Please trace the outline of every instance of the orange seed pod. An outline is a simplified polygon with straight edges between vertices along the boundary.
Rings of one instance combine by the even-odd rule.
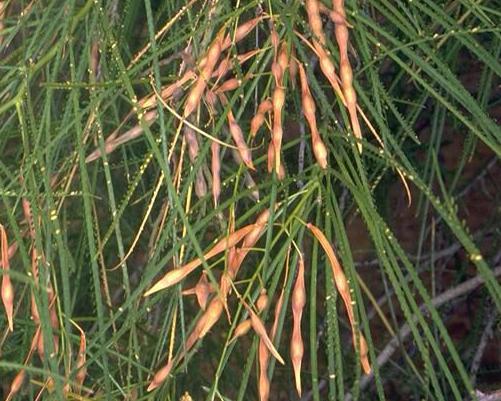
[[[156,292],[169,287],[181,281],[185,277],[202,264],[202,260],[198,258],[183,266],[172,270],[171,270],[152,286],[143,296],[148,296]],[[221,240],[214,245],[204,256],[206,260],[237,244],[247,234],[255,227],[251,224],[240,229],[229,235],[228,237]]]

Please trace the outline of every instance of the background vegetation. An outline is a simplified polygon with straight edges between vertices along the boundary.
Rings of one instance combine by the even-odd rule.
[[[501,133],[497,120],[501,117],[500,10],[496,0],[346,1],[346,18],[349,25],[348,57],[358,101],[362,140],[352,134],[353,120],[342,99],[349,87],[336,94],[320,67],[318,56],[329,58],[337,70],[344,62],[336,25],[322,8],[323,44],[302,1],[9,0],[0,2],[0,223],[2,227],[2,305],[0,317],[0,394],[17,399],[75,399],[248,400],[263,399],[266,378],[270,380],[270,400],[444,400],[487,399],[500,387],[499,311],[501,307],[499,210]],[[219,282],[230,267],[231,248],[207,260],[201,257],[219,240],[255,221],[267,209],[271,213],[258,241],[249,250],[228,295],[227,311],[221,310],[208,334],[186,349],[204,314],[190,290],[198,282],[198,297],[213,288],[208,300],[220,299]],[[282,158],[285,177],[266,167],[271,132],[276,142],[276,112],[266,118],[255,138],[248,133],[260,101],[272,96],[277,86],[284,87]],[[205,69],[201,61],[220,34],[231,39],[218,62],[229,57],[231,69],[223,78],[209,80],[203,99],[191,114],[186,111],[187,98]],[[295,319],[290,301],[304,259],[306,299],[301,325],[304,348],[301,397],[297,394],[289,348]],[[285,365],[270,357],[263,366],[259,337],[253,330],[233,342],[235,328],[247,318],[265,288],[269,301],[258,313]],[[349,283],[355,317],[352,323],[333,279],[329,259],[306,223],[315,224],[332,244]],[[320,168],[312,148],[310,125],[303,113],[304,90],[293,68],[303,64],[316,110],[317,129],[327,150],[327,168]],[[198,258],[204,263],[179,283],[145,298],[144,294],[166,272]],[[250,149],[254,171],[235,149],[231,114]],[[361,349],[352,342],[351,325],[357,338],[366,337],[372,373],[366,376],[358,361]],[[220,140],[221,194],[214,204],[214,142]],[[288,62],[281,83],[272,71],[272,65],[283,48]],[[168,376],[149,392],[156,371],[177,356]],[[222,82],[237,77],[236,86],[219,100],[213,95]],[[258,17],[249,34],[236,43],[237,28]],[[186,71],[195,75],[173,88]],[[196,130],[187,133],[183,115]],[[175,89],[170,97],[162,90]],[[247,60],[237,58],[251,51]]]

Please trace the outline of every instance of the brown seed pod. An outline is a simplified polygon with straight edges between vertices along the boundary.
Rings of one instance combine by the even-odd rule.
[[[208,306],[204,314],[205,317],[203,326],[200,329],[198,336],[199,339],[204,337],[206,335],[219,319],[223,311],[224,307],[222,300],[216,296],[211,301]]]
[[[20,390],[26,375],[25,369],[21,369],[17,374],[11,383],[9,393],[6,398],[5,400],[8,401],[12,400],[12,399],[19,391]]]
[[[284,75],[286,71],[289,67],[289,58],[287,50],[287,44],[283,41],[278,54],[277,60],[277,64],[281,67],[282,75],[282,81]]]
[[[237,147],[241,157],[245,165],[251,170],[255,170],[252,160],[252,155],[251,151],[245,142],[242,130],[236,121],[234,116],[230,109],[227,116],[229,125],[229,130],[232,137]]]
[[[186,118],[197,108],[204,91],[210,78],[211,77],[222,50],[222,31],[221,31],[209,48],[208,52],[200,66],[201,70],[200,75],[188,95],[183,112],[183,117]]]
[[[226,50],[233,44],[235,44],[245,38],[257,25],[264,17],[260,16],[243,23],[235,30],[234,37],[229,34],[227,35],[222,43],[222,51]]]
[[[238,338],[243,336],[248,333],[248,332],[252,326],[251,323],[251,319],[247,319],[238,324],[234,331],[234,334],[230,342],[234,341]]]
[[[268,300],[268,296],[266,292],[266,289],[262,289],[260,295],[257,300],[256,305],[258,311],[261,312],[267,307],[269,299]]]
[[[278,352],[272,342],[267,333],[264,325],[261,320],[253,310],[249,308],[247,308],[250,315],[251,323],[253,328],[256,333],[264,343],[270,352],[281,364],[285,364],[283,359]]]
[[[212,289],[207,279],[207,274],[203,271],[199,281],[198,282],[195,287],[195,294],[197,298],[198,303],[202,310],[206,310],[207,302],[209,295],[212,291]]]
[[[281,147],[283,135],[282,120],[282,109],[284,105],[285,101],[285,90],[281,87],[277,86],[274,90],[272,99],[273,109],[273,119],[272,138],[274,153],[274,165],[276,173],[278,174],[280,170],[281,158]]]
[[[172,270],[171,270],[153,285],[144,295],[146,297],[156,292],[176,284],[202,264],[202,260],[198,258],[183,266]],[[253,230],[254,226],[253,223],[234,232],[227,237],[218,242],[204,255],[204,259],[206,260],[234,246],[244,238],[247,234]]]
[[[259,105],[257,111],[255,115],[252,119],[250,125],[250,137],[254,137],[264,122],[265,120],[265,115],[271,111],[273,107],[272,103],[270,99],[264,99]]]
[[[1,289],[1,294],[2,300],[7,318],[9,329],[12,333],[13,329],[13,314],[14,292],[14,288],[11,282],[9,272],[10,268],[9,253],[9,249],[7,235],[6,231],[3,225],[0,224],[0,249],[2,264],[3,273]]]
[[[327,166],[327,151],[318,131],[315,114],[316,108],[314,101],[309,88],[305,71],[303,66],[299,63],[299,71],[301,87],[302,99],[303,112],[310,127],[313,152],[318,163],[324,170]]]
[[[360,141],[362,139],[362,135],[357,113],[357,106],[356,93],[353,87],[353,75],[348,55],[349,32],[346,24],[335,24],[335,34],[338,45],[340,57],[340,76],[344,95],[354,135],[359,141],[357,144],[358,151],[362,153],[362,145]],[[336,13],[345,20],[346,16],[344,4],[344,0],[332,0],[333,8],[333,12]]]
[[[144,131],[143,127],[139,123],[133,127],[120,136],[110,135],[106,140],[104,146],[104,150],[105,154],[109,154],[114,151],[117,147],[134,139],[140,136]],[[149,127],[156,119],[158,114],[156,110],[148,111],[144,116],[144,121]],[[84,162],[88,163],[98,159],[101,155],[101,149],[98,148],[88,155]]]
[[[217,141],[212,141],[211,146],[211,163],[212,185],[212,190],[214,202],[215,207],[217,207],[221,191],[221,183],[220,172],[221,168],[220,155],[220,145]]]
[[[361,363],[365,373],[368,374],[372,371],[367,356],[367,347],[364,336],[358,331],[353,308],[354,304],[352,300],[349,287],[348,282],[339,262],[331,245],[321,230],[309,222],[307,226],[319,242],[324,250],[330,263],[335,283],[339,293],[345,305],[350,323],[355,344],[358,333],[360,339],[359,343]]]
[[[301,376],[300,376],[302,360],[304,351],[304,346],[301,331],[301,323],[303,310],[306,304],[306,294],[304,278],[304,261],[302,256],[300,255],[298,263],[298,269],[296,281],[293,289],[291,302],[293,315],[293,330],[290,347],[290,354],[295,376],[295,383],[299,396],[301,396]]]
[[[168,363],[155,373],[155,374],[147,389],[148,393],[149,392],[160,386],[163,382],[168,376],[173,367],[174,359],[170,359]]]
[[[270,383],[267,372],[268,368],[269,360],[269,351],[263,339],[260,339],[258,349],[259,373],[259,380],[258,385],[259,397],[260,401],[268,401],[270,392]]]
[[[241,85],[242,81],[236,78],[232,78],[227,80],[220,85],[215,89],[214,88],[214,93],[218,94],[221,93],[234,90],[236,89]]]
[[[75,377],[75,381],[78,386],[78,392],[82,387],[86,377],[87,369],[85,365],[86,363],[86,338],[85,333],[78,325],[77,327],[80,332],[80,338],[79,351],[78,351],[76,364],[77,372]]]
[[[323,26],[322,21],[320,15],[320,9],[319,4],[321,3],[317,0],[306,0],[305,5],[311,30],[314,36],[314,43],[318,42],[322,45],[324,45],[326,41],[324,32],[323,31]]]

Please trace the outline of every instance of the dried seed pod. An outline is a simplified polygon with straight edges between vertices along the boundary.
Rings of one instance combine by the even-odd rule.
[[[327,151],[325,145],[324,145],[317,128],[315,112],[316,112],[316,107],[308,85],[306,74],[303,66],[299,63],[299,71],[301,87],[302,99],[303,112],[310,127],[313,152],[318,163],[324,170],[327,166]]]
[[[0,249],[2,264],[3,274],[2,278],[1,293],[2,300],[7,318],[8,322],[9,329],[12,333],[13,329],[13,314],[14,292],[14,288],[11,282],[9,272],[10,268],[9,253],[9,249],[7,235],[6,231],[3,225],[0,224]]]
[[[183,112],[183,117],[186,118],[197,108],[204,91],[210,78],[211,77],[222,50],[222,32],[220,32],[210,47],[205,58],[204,62],[201,62],[201,70],[200,75],[188,95]]]
[[[109,154],[114,151],[117,147],[134,139],[140,136],[144,131],[143,126],[139,124],[130,129],[122,135],[118,136],[111,136],[106,139],[104,146],[104,150],[105,154]],[[156,119],[158,114],[156,110],[148,111],[144,116],[144,121],[149,127]],[[88,163],[98,159],[101,155],[101,149],[98,148],[88,155],[84,162]]]
[[[143,296],[148,296],[156,292],[169,287],[181,281],[185,277],[202,264],[202,260],[198,258],[183,266],[172,270],[171,270],[152,286]],[[204,255],[204,259],[206,260],[234,246],[244,238],[247,234],[253,230],[254,226],[253,223],[236,231],[226,238],[223,239],[218,242]]]
[[[220,145],[217,141],[212,141],[211,146],[211,162],[212,184],[212,190],[214,202],[215,207],[217,207],[221,191],[221,183],[220,172],[221,168],[220,155]]]
[[[224,307],[222,300],[218,297],[214,297],[209,304],[204,314],[205,317],[203,326],[200,329],[198,336],[199,339],[204,337],[210,330],[219,319],[223,311]]]
[[[275,170],[278,175],[280,170],[281,158],[281,147],[283,135],[282,120],[282,109],[284,105],[285,101],[285,90],[281,87],[277,86],[274,90],[272,99],[273,109],[273,121],[272,138],[274,153]]]
[[[21,369],[17,374],[11,383],[9,393],[6,398],[6,401],[10,401],[19,391],[20,390],[26,375],[25,369]]]
[[[270,174],[273,171],[274,165],[275,151],[273,146],[273,142],[270,142],[268,146],[267,155],[267,169]]]
[[[173,367],[174,359],[170,359],[168,363],[155,373],[155,374],[147,389],[148,393],[149,392],[160,386],[165,380],[168,376]]]
[[[278,352],[269,337],[267,333],[264,325],[261,320],[257,315],[252,309],[248,308],[248,313],[249,311],[252,326],[257,335],[258,335],[270,352],[281,364],[285,364],[283,359]]]
[[[192,163],[195,163],[197,157],[199,152],[199,146],[197,138],[194,130],[190,127],[186,125],[183,128],[184,137],[187,145],[189,158]]]
[[[80,338],[79,351],[78,351],[76,364],[77,372],[75,377],[75,381],[78,386],[78,392],[81,389],[85,380],[87,369],[85,365],[86,363],[86,338],[85,333],[78,325],[77,327],[80,332]]]
[[[251,323],[251,319],[247,319],[238,324],[234,331],[234,334],[230,342],[234,341],[238,338],[243,336],[248,333],[248,332],[252,326]]]
[[[202,170],[198,170],[196,174],[195,181],[195,194],[196,194],[198,198],[203,198],[207,193],[207,185]]]
[[[287,43],[283,42],[280,48],[280,52],[278,53],[277,62],[280,67],[281,67],[282,75],[282,80],[283,82],[283,77],[286,71],[289,67],[289,58],[287,50]]]
[[[243,23],[235,30],[234,37],[229,34],[227,35],[222,43],[222,51],[228,49],[231,45],[236,43],[240,41],[246,37],[257,25],[264,17],[260,16]]]
[[[214,91],[214,93],[218,94],[237,89],[241,84],[243,82],[239,79],[236,78],[232,78],[227,80],[217,87]]]
[[[305,7],[307,12],[310,28],[314,36],[314,43],[318,42],[322,45],[324,45],[326,41],[324,32],[323,31],[323,26],[322,21],[320,15],[320,1],[316,0],[305,0]]]
[[[335,283],[339,293],[345,305],[350,323],[354,342],[356,344],[357,333],[360,339],[359,345],[360,351],[361,364],[366,374],[370,374],[371,370],[370,364],[367,357],[367,346],[362,333],[359,333],[355,319],[353,307],[354,304],[352,300],[349,287],[348,282],[339,262],[331,245],[321,230],[309,222],[307,226],[320,243],[325,252],[330,263]]]
[[[260,401],[268,401],[270,392],[270,383],[267,372],[268,368],[269,360],[269,351],[263,339],[260,339],[258,349],[259,373],[259,380],[258,385],[259,397]]]
[[[270,99],[264,99],[259,105],[256,114],[252,119],[250,125],[250,137],[254,137],[265,120],[265,114],[271,111],[273,107],[272,103],[271,103]]]
[[[177,91],[181,90],[183,85],[188,82],[196,78],[196,75],[193,70],[189,70],[183,74],[183,76],[173,83],[166,85],[161,89],[160,94],[161,98],[166,101],[172,97]],[[144,97],[137,102],[139,106],[144,109],[150,109],[157,106],[157,95],[154,93]]]
[[[197,298],[198,303],[202,310],[206,309],[208,297],[209,295],[212,291],[211,287],[207,279],[207,274],[203,271],[199,281],[198,282],[195,287],[195,294]]]
[[[301,396],[301,376],[300,376],[302,360],[304,351],[304,346],[301,331],[301,323],[303,310],[306,304],[306,294],[304,278],[304,261],[302,256],[300,255],[298,263],[298,269],[296,281],[293,289],[291,302],[293,315],[293,330],[290,347],[290,354],[295,376],[295,383],[299,396]]]
[[[261,312],[267,307],[269,299],[268,300],[268,296],[266,292],[266,289],[262,289],[260,295],[257,300],[256,305],[258,311]]]
[[[353,87],[353,75],[348,55],[348,51],[349,33],[346,24],[335,24],[335,34],[338,45],[340,57],[340,77],[347,108],[350,116],[350,120],[355,137],[359,140],[357,146],[360,153],[362,152],[362,145],[360,141],[362,139],[362,135],[357,113],[357,106],[356,93]],[[346,17],[344,4],[344,0],[332,0],[333,7],[333,11],[343,18],[345,20]]]
[[[234,116],[230,109],[227,116],[229,125],[229,130],[235,143],[236,144],[241,157],[246,166],[251,170],[255,170],[252,160],[252,153],[244,139],[242,130],[236,121]]]

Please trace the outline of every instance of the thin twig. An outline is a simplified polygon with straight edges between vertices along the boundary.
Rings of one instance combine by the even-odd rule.
[[[485,349],[488,343],[488,340],[492,337],[494,324],[497,318],[497,314],[495,308],[489,316],[478,345],[477,349],[473,358],[470,370],[470,378],[473,386],[474,384],[475,386],[477,374],[484,354]]]
[[[463,283],[444,292],[431,300],[431,304],[436,308],[450,301],[460,297],[472,291],[485,282],[484,280],[479,274],[473,278],[464,282]],[[391,339],[377,358],[375,363],[380,368],[388,362],[393,354],[399,347],[405,338],[408,337],[411,332],[410,327],[406,322],[399,330],[396,336]],[[365,389],[372,381],[374,377],[373,373],[365,376],[361,379],[359,384],[360,390]],[[493,275],[497,277],[497,276],[501,275],[501,266],[497,266],[493,271]],[[422,304],[419,309],[424,315],[428,314],[425,304]],[[353,396],[349,392],[345,397],[345,401],[351,401]],[[417,316],[413,316],[413,320],[416,320]]]

